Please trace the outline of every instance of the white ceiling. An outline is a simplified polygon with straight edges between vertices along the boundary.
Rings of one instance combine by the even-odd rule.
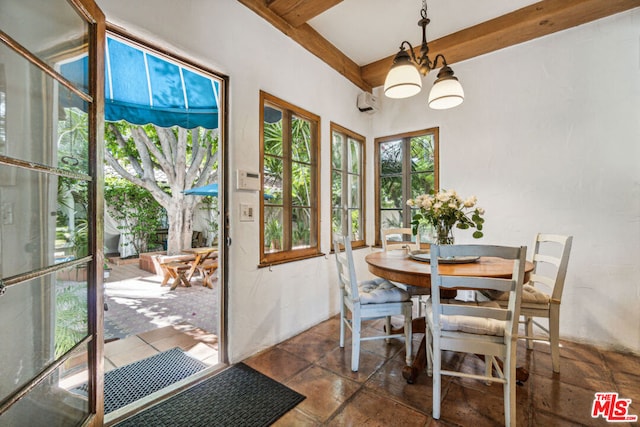
[[[421,44],[421,29],[417,24],[421,17],[422,0],[345,0],[307,22],[325,38],[360,66],[368,64],[396,53],[402,41],[407,40],[415,47]],[[427,3],[428,17],[431,21],[427,28],[427,42],[444,36],[516,10],[537,2],[539,0],[432,0]]]

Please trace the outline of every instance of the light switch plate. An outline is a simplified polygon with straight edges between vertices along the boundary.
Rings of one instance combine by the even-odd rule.
[[[252,204],[242,204],[241,202],[240,207],[240,221],[249,222],[250,222],[254,221],[255,215],[255,210]]]

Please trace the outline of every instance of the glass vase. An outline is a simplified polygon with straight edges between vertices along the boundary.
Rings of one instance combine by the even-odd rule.
[[[453,225],[442,222],[438,222],[435,227],[435,243],[439,245],[453,245],[454,243],[453,229]]]

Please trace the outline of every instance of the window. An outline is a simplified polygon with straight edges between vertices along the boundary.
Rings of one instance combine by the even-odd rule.
[[[345,235],[350,234],[353,247],[365,246],[365,234],[364,230],[365,218],[364,197],[365,191],[364,170],[365,138],[336,124],[331,123],[331,211],[332,232],[340,233]]]
[[[261,91],[261,168],[263,172],[262,181],[261,214],[263,225],[261,232],[261,266],[319,255],[319,221],[318,208],[319,192],[318,177],[319,117],[268,94]]]
[[[376,245],[381,245],[380,230],[395,227],[409,227],[412,215],[411,209],[405,204],[407,200],[435,190],[439,188],[438,155],[438,127],[425,130],[379,138],[375,139],[376,183]]]

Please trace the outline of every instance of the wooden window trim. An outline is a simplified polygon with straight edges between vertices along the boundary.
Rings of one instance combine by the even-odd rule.
[[[375,230],[374,237],[375,239],[374,246],[378,247],[382,246],[381,236],[380,199],[380,144],[382,143],[399,140],[407,141],[414,137],[421,136],[429,134],[433,134],[434,138],[434,190],[440,189],[439,180],[439,127],[434,127],[415,131],[380,137],[374,139],[374,183],[375,189],[374,193],[375,201]],[[408,156],[403,156],[403,180],[406,179],[407,170],[410,170],[410,165],[408,165]],[[406,191],[403,189],[404,200],[407,199]]]
[[[366,138],[363,136],[333,122],[330,122],[330,161],[329,188],[332,189],[332,181],[333,165],[332,161],[333,151],[333,133],[335,132],[343,134],[346,137],[344,143],[348,150],[348,138],[356,140],[361,144],[360,173],[361,188],[360,199],[362,239],[352,241],[352,248],[357,248],[366,246],[366,202],[365,198],[366,192]],[[330,205],[330,216],[329,227],[330,235],[332,235],[332,228],[333,210],[331,194],[329,198]]]
[[[315,245],[308,248],[290,249],[268,254],[264,250],[264,216],[265,212],[264,193],[264,180],[261,181],[260,198],[260,261],[258,267],[264,267],[311,258],[323,255],[320,251],[320,146],[321,137],[320,130],[321,121],[319,116],[263,91],[260,91],[259,117],[260,129],[259,147],[260,151],[260,174],[264,172],[264,105],[271,105],[286,112],[283,116],[283,129],[290,129],[290,121],[291,114],[311,122],[312,147],[311,152],[311,187],[310,208],[316,217],[311,220],[310,238],[315,237]],[[285,224],[291,224],[293,210],[290,191],[283,191],[283,219]],[[290,154],[290,132],[283,132],[283,161],[290,165],[292,162]],[[285,247],[289,247],[292,239],[291,232],[291,227],[283,227],[283,240]],[[283,171],[283,189],[291,188],[291,178],[290,171]]]

